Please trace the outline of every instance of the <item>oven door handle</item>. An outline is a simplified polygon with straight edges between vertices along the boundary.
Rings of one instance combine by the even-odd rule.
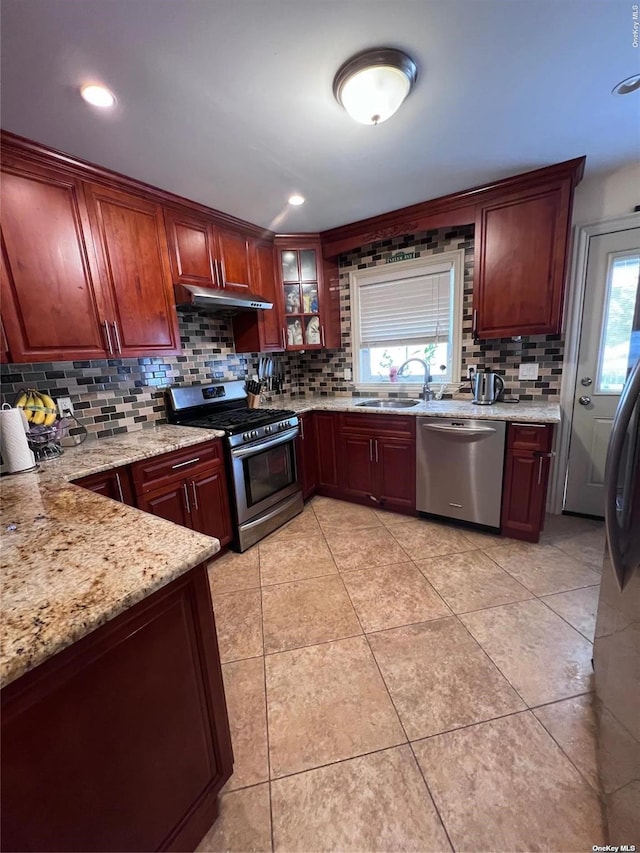
[[[233,458],[241,459],[248,456],[255,454],[256,451],[262,451],[289,442],[297,436],[299,431],[297,426],[294,428],[286,431],[266,440],[262,439],[239,448],[235,448],[230,451]]]

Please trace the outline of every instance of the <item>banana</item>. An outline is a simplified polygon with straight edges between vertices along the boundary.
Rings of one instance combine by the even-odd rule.
[[[45,417],[44,426],[50,426],[54,424],[57,418],[57,416],[56,412],[49,412]]]
[[[45,408],[54,413],[57,412],[56,404],[52,398],[45,392],[38,392],[38,395],[41,401]]]
[[[50,426],[57,420],[57,410],[56,405],[52,398],[45,392],[39,392],[34,389],[33,394],[38,408],[35,413],[32,422],[36,425]]]
[[[15,406],[17,408],[24,408],[28,400],[28,395],[26,391],[22,391],[16,401]]]

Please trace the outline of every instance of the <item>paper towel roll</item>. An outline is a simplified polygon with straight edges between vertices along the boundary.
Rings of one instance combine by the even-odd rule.
[[[35,457],[28,445],[23,418],[23,413],[17,408],[2,408],[0,412],[0,452],[3,463],[3,469],[10,473],[16,473],[30,469],[35,466]]]

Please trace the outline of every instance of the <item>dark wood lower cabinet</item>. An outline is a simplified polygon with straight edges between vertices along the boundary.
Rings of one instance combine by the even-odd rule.
[[[74,481],[75,484],[131,506],[136,505],[132,482],[128,466],[123,466],[118,468],[112,469],[85,477]]]
[[[230,542],[232,537],[232,530],[227,485],[224,468],[218,470],[192,477],[187,481],[187,488],[190,492],[190,506],[193,529],[219,539],[222,547]]]
[[[317,443],[315,413],[303,413],[299,415],[300,431],[296,441],[296,458],[298,470],[298,478],[301,485],[303,496],[305,500],[315,493],[318,485],[318,447]]]
[[[382,508],[415,513],[416,501],[416,450],[415,439],[397,439],[384,437],[377,439],[378,465],[378,492],[379,502]]]
[[[553,425],[519,424],[508,424],[507,437],[507,448],[503,486],[501,525],[501,533],[506,536],[536,543],[544,526],[546,499],[550,465],[552,455],[551,450],[553,435]]]
[[[185,499],[185,487],[182,481],[173,485],[166,486],[154,492],[147,494],[138,494],[137,499],[138,508],[179,525],[191,528],[191,520]]]
[[[319,490],[324,495],[339,497],[340,495],[338,472],[337,449],[338,415],[328,412],[314,412],[316,440],[318,483]]]
[[[2,689],[2,848],[14,851],[112,851],[193,850],[217,816],[217,795],[232,772],[233,759],[213,614],[205,566],[200,565]]]

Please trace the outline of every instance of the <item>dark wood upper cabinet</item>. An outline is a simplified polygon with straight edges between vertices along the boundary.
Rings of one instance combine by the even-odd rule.
[[[189,284],[205,287],[219,287],[216,257],[215,235],[210,222],[181,214],[172,210],[165,210],[165,219],[173,279],[174,283]]]
[[[108,288],[111,299],[113,315],[112,331],[115,353],[124,357],[159,354],[171,354],[180,352],[180,343],[162,211],[160,205],[137,196],[90,183],[87,187],[90,217],[103,280]]]
[[[3,320],[12,358],[15,362],[26,362],[102,358],[108,353],[103,322],[106,318],[102,304],[100,286],[81,182],[61,172],[32,165],[24,168],[7,157],[2,164],[1,203],[2,254],[1,275]]]
[[[336,263],[327,262],[329,277],[325,277],[325,269],[319,237],[304,235],[280,235],[275,237],[276,255],[276,264],[281,301],[284,308],[284,331],[287,350],[299,351],[306,350],[316,350],[340,346],[339,299],[339,288]]]
[[[565,177],[546,184],[523,189],[479,205],[477,210],[475,235],[474,336],[480,340],[524,335],[556,334],[561,331],[563,302],[573,186],[572,177]]]
[[[238,313],[233,318],[233,331],[237,352],[265,352],[282,351],[284,347],[284,332],[282,320],[281,298],[276,284],[275,256],[273,243],[265,240],[252,240],[253,261],[252,292],[264,297],[273,303],[273,309]]]
[[[221,267],[221,276],[224,288],[233,290],[246,291],[250,290],[251,278],[250,240],[246,235],[234,230],[218,227],[217,233],[219,260]]]

